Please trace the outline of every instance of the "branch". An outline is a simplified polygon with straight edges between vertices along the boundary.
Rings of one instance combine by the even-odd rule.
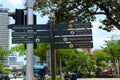
[[[120,24],[114,20],[111,16],[111,15],[109,11],[110,10],[106,8],[103,4],[99,4],[99,7],[106,12],[105,13],[105,14],[110,22],[117,28],[120,30]]]

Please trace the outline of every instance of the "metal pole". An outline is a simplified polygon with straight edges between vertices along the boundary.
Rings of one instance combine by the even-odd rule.
[[[26,53],[27,51],[26,59],[27,57],[26,66],[26,80],[34,80],[33,71],[33,43],[29,43],[28,45],[27,43],[27,48]],[[33,0],[28,0],[27,5],[27,24],[30,25],[31,24],[32,26],[33,22]]]
[[[63,80],[62,72],[62,68],[61,57],[60,58],[60,76],[61,80]]]
[[[54,17],[55,19],[54,12],[50,12],[50,17],[51,31],[51,67],[50,71],[51,75],[50,73],[51,77],[51,80],[56,80],[56,69],[55,64],[56,66],[55,61],[56,63],[56,58],[54,57],[56,57],[55,53],[54,44],[54,29],[55,21]]]

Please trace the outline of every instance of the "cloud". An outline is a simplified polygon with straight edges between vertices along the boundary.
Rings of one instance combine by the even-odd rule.
[[[23,5],[23,0],[9,0],[9,3],[13,6],[15,7]]]
[[[108,40],[112,40],[109,38],[113,35],[119,35],[119,38],[120,40],[120,36],[119,33],[120,35],[120,31],[118,30],[114,30],[110,32],[108,32],[104,30],[97,28],[101,25],[103,25],[98,21],[100,20],[95,20],[97,21],[92,22],[93,30],[92,28],[93,32],[93,41],[94,49],[100,49],[100,46],[104,46],[104,44],[105,42],[103,41]],[[115,38],[116,40],[118,37],[118,36]]]

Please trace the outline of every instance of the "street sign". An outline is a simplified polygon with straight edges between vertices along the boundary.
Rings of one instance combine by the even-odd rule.
[[[12,32],[12,37],[31,37],[44,36],[50,36],[50,31],[27,31],[23,32],[19,31],[21,32],[15,31],[17,32]]]
[[[40,31],[28,31],[20,32],[22,31],[18,32],[19,31],[12,32],[12,37],[30,37],[34,36],[32,37],[37,36],[50,36],[50,31],[48,30],[42,30]],[[92,34],[92,30],[90,29],[83,29],[79,30],[66,30],[58,31],[54,31],[54,35],[56,36],[60,36],[63,35],[61,36],[66,35],[91,35]]]
[[[34,29],[33,25],[8,25],[8,28],[11,28],[13,30],[34,30]]]
[[[28,32],[12,32],[12,37],[35,37],[33,36],[37,33],[34,31],[30,31]]]
[[[50,38],[52,34],[51,34],[50,30],[51,32],[50,24],[42,24],[38,25],[9,25],[8,27],[12,29],[13,30],[15,31],[13,32],[12,33],[12,42],[15,43],[42,43],[46,42],[51,43],[51,38]],[[91,27],[91,23],[71,23],[69,24],[55,24],[55,30],[53,31],[54,35],[54,41],[55,43],[60,42],[72,42],[87,41],[92,41],[92,30],[90,29]]]
[[[92,27],[90,22],[86,23],[75,23],[63,24],[55,24],[55,29],[72,29],[75,28],[73,29],[80,28],[91,28]]]
[[[43,31],[44,30],[40,31],[37,31],[36,37],[37,36],[50,36],[50,31],[49,30]]]
[[[8,28],[11,28],[13,30],[41,30],[45,29],[49,30],[50,29],[50,25],[46,24],[42,24],[40,25],[8,25]]]
[[[34,43],[34,39],[32,38],[12,38],[12,42],[13,44],[22,43]]]
[[[77,29],[75,30],[63,30],[55,31],[54,33],[55,37],[57,35],[91,35],[92,34],[92,30],[90,29],[79,29],[81,30]]]
[[[17,37],[19,38],[12,38],[12,42],[13,44],[22,43],[46,43],[44,42],[49,43],[50,43],[51,38],[45,37],[47,38],[21,38]]]
[[[75,36],[71,37],[55,37],[54,40],[56,42],[71,42],[84,41],[92,41],[92,36]]]
[[[93,48],[93,43],[91,42],[78,43],[77,42],[75,43],[67,43],[55,44],[55,49],[67,49],[80,48]]]
[[[50,43],[51,39],[50,37],[44,37],[42,38],[37,38],[33,41],[36,43]]]
[[[8,28],[10,28],[14,30],[40,30],[45,29],[46,30],[50,30],[50,24],[42,24],[38,25],[8,25]],[[55,24],[55,29],[71,29],[76,28],[74,29],[79,28],[91,28],[92,27],[90,22],[86,23],[77,23],[63,24]]]

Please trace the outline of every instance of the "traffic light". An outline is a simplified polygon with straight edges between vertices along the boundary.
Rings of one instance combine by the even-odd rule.
[[[15,25],[24,25],[25,21],[24,13],[24,9],[16,9],[15,12],[11,13],[9,13],[9,16],[13,17],[13,18],[15,21]]]
[[[9,16],[13,17],[13,18],[15,21],[15,25],[27,25],[27,15],[24,14],[24,10],[26,9],[16,9],[15,12],[11,13],[9,13]],[[33,24],[36,24],[36,15],[33,14]],[[34,44],[34,49],[38,48],[37,47],[37,43]],[[26,50],[26,43],[24,46]],[[23,31],[25,31],[24,29]]]
[[[15,18],[15,24],[18,25],[24,25],[25,20],[24,15],[24,10],[22,9],[16,9]]]

